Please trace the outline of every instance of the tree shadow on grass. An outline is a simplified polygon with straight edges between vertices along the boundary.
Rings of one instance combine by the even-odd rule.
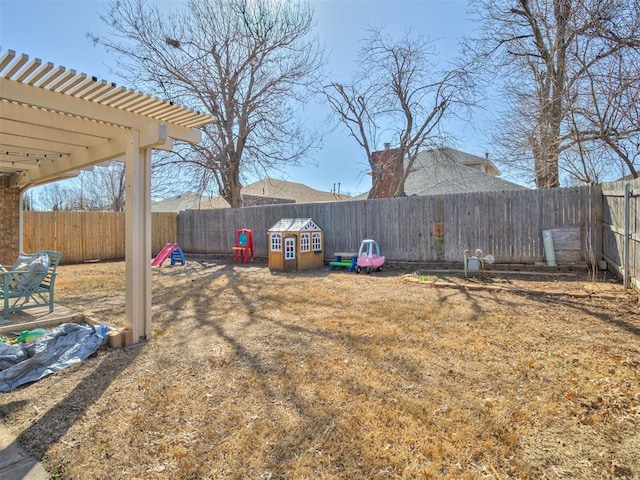
[[[552,304],[565,306],[576,310],[617,328],[632,334],[636,336],[640,336],[640,323],[635,324],[629,321],[618,318],[614,315],[601,310],[597,305],[593,305],[585,301],[581,298],[565,297],[558,297],[540,296],[528,296],[528,299],[547,304]],[[631,306],[629,309],[629,316],[626,318],[631,318]]]
[[[119,376],[135,359],[144,350],[144,345],[132,348],[112,351],[103,356],[99,364],[70,392],[59,402],[36,421],[20,433],[14,440],[38,461],[42,461],[50,446],[58,442],[79,419],[85,414],[89,407],[96,403],[102,395]],[[28,402],[18,401],[2,406],[0,412],[4,417],[10,412],[25,408]],[[28,384],[18,388],[30,388]],[[8,451],[11,445],[3,449]]]
[[[448,287],[438,287],[442,290],[438,293],[439,303],[445,303],[451,297],[462,294],[469,303],[473,305],[474,310],[479,314],[483,312],[473,292],[483,292],[484,299],[489,299],[504,307],[516,307],[518,303],[512,299],[524,297],[532,301],[548,305],[555,305],[567,307],[597,319],[617,328],[640,337],[640,324],[620,318],[614,314],[601,309],[598,305],[593,303],[581,296],[573,296],[568,291],[565,296],[554,293],[545,294],[535,289],[531,291],[515,289],[503,290],[500,294],[479,288],[474,290],[467,289],[465,283],[457,284],[453,283]],[[570,281],[583,282],[583,278],[575,277]],[[632,307],[628,306],[629,314],[627,318],[632,318]],[[507,293],[514,296],[510,301],[503,293]],[[624,304],[618,306],[622,310],[626,308]],[[629,300],[629,305],[633,302]]]
[[[323,328],[321,323],[304,322],[305,309],[289,308],[291,301],[307,305],[319,300],[301,281],[300,288],[307,293],[288,297],[279,291],[255,293],[252,283],[273,281],[278,277],[298,279],[330,275],[326,272],[282,274],[270,274],[260,270],[256,276],[243,275],[244,266],[222,265],[214,267],[197,268],[190,272],[177,270],[160,273],[184,276],[184,282],[162,299],[162,310],[176,313],[159,322],[161,328],[171,328],[180,310],[193,309],[193,318],[180,317],[188,321],[190,335],[219,341],[229,348],[229,356],[238,362],[233,366],[239,373],[237,382],[250,384],[264,401],[264,405],[283,405],[299,419],[298,428],[285,430],[269,443],[262,467],[282,476],[295,469],[304,455],[314,455],[316,447],[335,457],[340,457],[339,441],[346,438],[360,437],[358,455],[362,476],[369,478],[383,466],[367,448],[372,445],[370,434],[358,423],[340,427],[357,409],[308,394],[315,388],[321,388],[335,358],[326,357],[326,369],[309,370],[322,378],[301,377],[298,372],[305,372],[305,368],[287,370],[285,362],[278,357],[279,350],[291,358],[300,357],[301,361],[317,362],[322,366],[323,342],[337,344],[336,351],[340,362],[344,353],[351,358],[363,361],[376,371],[391,371],[406,381],[420,383],[429,380],[425,374],[425,365],[449,379],[453,393],[464,371],[450,368],[446,359],[424,361],[402,353],[401,348],[406,339],[401,335],[378,337],[378,341],[399,349],[381,358],[370,355],[366,348],[369,337],[343,328]],[[343,375],[336,374],[336,392],[356,402],[362,400],[373,403],[386,397],[386,388],[347,370]],[[435,295],[439,304],[459,302],[463,296],[472,307],[471,315],[460,318],[472,324],[487,313],[482,303],[472,290],[463,289],[439,289]],[[519,306],[518,295],[483,292],[484,302],[489,298],[499,306]],[[272,425],[277,426],[281,423],[275,408],[266,407],[263,413]],[[429,419],[430,412],[424,412],[407,400],[407,411],[415,411],[419,421]],[[320,468],[322,460],[315,457],[312,461]],[[179,330],[171,329],[168,334],[176,336]],[[281,308],[283,312],[278,315],[271,314]],[[297,314],[304,321],[296,321]],[[459,320],[454,316],[449,322]],[[237,322],[229,322],[235,316]]]
[[[277,357],[266,354],[246,339],[244,334],[257,326],[264,325],[266,344],[277,337],[276,343],[282,348],[287,344],[291,350],[303,352],[312,347],[315,340],[356,344],[362,340],[344,333],[339,334],[321,329],[275,319],[266,312],[261,311],[259,306],[262,302],[277,299],[268,295],[255,298],[246,288],[246,279],[231,267],[224,267],[205,277],[200,277],[197,283],[198,294],[194,295],[184,292],[166,299],[165,308],[169,310],[179,310],[188,300],[193,309],[198,312],[215,311],[214,315],[205,315],[201,318],[195,318],[198,336],[218,339],[231,348],[234,358],[240,361],[239,369],[246,369],[252,373],[242,375],[243,379],[251,378],[252,386],[261,392],[268,404],[278,405],[285,404],[299,417],[302,427],[279,437],[269,447],[269,463],[274,471],[285,472],[307,451],[322,440],[326,434],[316,428],[332,425],[340,416],[340,408],[335,405],[319,405],[305,396],[304,391],[309,384],[313,384],[312,379],[298,378],[294,371],[289,372]],[[220,294],[235,297],[232,308],[241,310],[243,319],[235,325],[226,324],[225,319],[231,313],[223,303],[214,301]],[[221,276],[228,276],[229,282],[212,288],[210,281]],[[281,421],[276,410],[265,413],[275,426]]]

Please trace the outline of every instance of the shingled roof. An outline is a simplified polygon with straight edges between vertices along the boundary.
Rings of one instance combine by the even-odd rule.
[[[199,194],[195,192],[186,192],[181,194],[159,201],[153,203],[152,208],[152,212],[177,212],[187,210],[213,209],[218,208],[229,208],[229,204],[221,197],[212,197]]]
[[[294,200],[298,203],[309,203],[338,201],[352,199],[349,195],[321,191],[317,190],[300,183],[292,182],[269,178],[266,178],[249,185],[243,187],[241,193],[245,195],[263,196],[290,200]]]
[[[423,151],[419,153],[405,182],[405,192],[406,196],[417,195],[421,196],[490,191],[516,190],[527,188],[498,177],[500,172],[494,164],[488,159],[450,148],[444,147]],[[368,192],[354,198],[358,200],[368,198]]]
[[[267,178],[241,188],[241,195],[249,197],[260,197],[288,201],[295,203],[308,203],[340,201],[352,199],[349,195],[338,194],[316,190],[303,184]],[[206,209],[229,208],[229,204],[221,197],[211,197],[192,192],[186,192],[179,195],[153,203],[152,212],[175,212],[193,209]]]
[[[434,151],[426,151],[419,154],[405,183],[405,194],[410,195],[432,195],[489,191],[517,190],[526,189],[525,187],[484,172],[480,168],[499,174],[499,172],[492,163],[488,164],[489,160],[452,149],[442,149],[440,154],[434,154]]]

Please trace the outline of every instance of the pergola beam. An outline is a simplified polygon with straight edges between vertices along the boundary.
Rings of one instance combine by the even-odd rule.
[[[18,174],[14,174],[11,184],[24,188],[46,183],[57,177],[72,171],[82,169],[95,164],[117,159],[125,156],[127,147],[126,138],[129,134],[124,130],[120,135],[87,148],[76,148],[66,157],[43,160]],[[160,146],[165,146],[168,140],[166,124],[154,123],[147,125],[138,132],[138,144],[144,149]]]
[[[140,129],[149,123],[149,117],[78,98],[71,95],[60,95],[56,92],[45,89],[32,89],[27,85],[9,80],[5,78],[0,78],[0,90],[4,99],[15,102],[23,102],[28,98],[31,105],[37,105],[42,108],[80,117],[88,118],[115,125],[126,125],[135,129]],[[197,143],[201,141],[201,135],[199,131],[173,124],[168,124],[168,134],[171,138],[191,143]]]
[[[7,102],[2,102],[0,105],[0,119],[5,119],[10,120],[24,124],[27,130],[36,125],[49,128],[56,130],[62,134],[66,132],[71,132],[103,138],[109,138],[123,133],[123,128],[118,126],[85,119],[46,110],[23,104]]]
[[[105,132],[99,136],[82,133],[72,130],[66,130],[59,128],[41,125],[26,125],[22,122],[0,118],[0,135],[11,135],[24,139],[24,144],[23,148],[27,148],[31,139],[37,139],[41,141],[50,141],[67,145],[66,150],[71,146],[85,146],[100,142],[104,139]]]

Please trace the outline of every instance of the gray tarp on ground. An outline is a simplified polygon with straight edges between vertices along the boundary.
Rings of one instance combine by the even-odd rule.
[[[25,344],[8,344],[0,343],[0,392],[7,392],[23,384],[35,381],[76,363],[80,363],[96,351],[105,339],[108,331],[107,326],[103,325],[93,326],[85,326],[72,323],[66,323],[52,329],[36,341]]]

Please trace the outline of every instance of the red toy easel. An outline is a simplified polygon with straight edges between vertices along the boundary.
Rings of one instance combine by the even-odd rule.
[[[254,259],[254,250],[251,230],[245,229],[239,229],[236,233],[235,247],[233,247],[234,253],[234,263],[237,263],[239,255],[243,255],[242,256],[244,263],[248,262],[250,256],[252,262]]]

